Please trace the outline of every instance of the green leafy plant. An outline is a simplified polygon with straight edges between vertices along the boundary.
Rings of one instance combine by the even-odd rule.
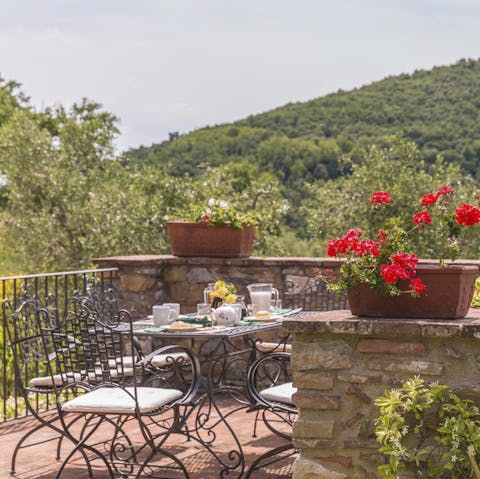
[[[189,221],[205,223],[211,227],[218,226],[227,226],[233,229],[240,229],[247,226],[253,226],[257,225],[260,219],[259,214],[255,211],[242,212],[226,201],[210,198],[206,206],[200,205],[192,205],[190,209],[183,214],[181,218],[184,221]]]
[[[426,289],[420,278],[416,278],[416,267],[419,260],[415,253],[409,249],[409,235],[418,232],[434,223],[441,227],[443,245],[437,256],[441,265],[445,265],[444,256],[449,256],[452,261],[456,259],[459,250],[458,241],[464,227],[470,227],[480,222],[480,209],[473,204],[465,203],[455,206],[453,202],[454,190],[447,186],[442,186],[435,193],[424,194],[420,201],[421,209],[412,216],[410,226],[395,216],[388,216],[392,206],[392,198],[387,191],[377,191],[372,194],[371,200],[372,206],[377,214],[384,218],[374,240],[365,237],[362,229],[351,229],[344,236],[330,240],[326,251],[329,256],[343,258],[338,281],[330,284],[330,289],[349,291],[355,286],[361,283],[367,283],[374,290],[389,296],[397,296],[403,294],[418,296]],[[330,282],[317,271],[317,278]]]
[[[476,308],[480,308],[480,278],[477,278],[475,285],[474,294],[472,300],[472,307]]]
[[[377,441],[381,444],[379,451],[387,456],[389,462],[378,467],[380,477],[387,479],[397,479],[400,471],[406,470],[415,472],[415,477],[445,479],[480,478],[480,470],[478,463],[480,456],[480,416],[479,411],[472,401],[459,398],[447,386],[435,383],[427,384],[419,376],[406,381],[400,388],[386,391],[384,396],[378,398],[374,403],[380,408],[379,415],[375,421]]]

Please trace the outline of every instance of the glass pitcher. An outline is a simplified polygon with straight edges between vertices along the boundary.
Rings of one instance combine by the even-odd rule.
[[[259,311],[269,311],[272,304],[275,308],[278,302],[279,294],[277,289],[273,287],[273,284],[269,283],[256,283],[246,286],[249,292],[252,308],[252,314],[256,315],[255,314]]]
[[[208,303],[211,305],[213,301],[215,295],[214,294],[214,287],[215,283],[208,283],[208,286],[204,289],[203,293],[204,297],[204,303]]]

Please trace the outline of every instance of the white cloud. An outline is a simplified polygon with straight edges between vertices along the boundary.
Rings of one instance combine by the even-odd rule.
[[[205,125],[231,121],[293,101],[307,100],[342,88],[349,89],[390,75],[454,62],[463,57],[478,57],[480,4],[472,0],[401,0],[394,2],[383,0],[338,0],[334,2],[323,0],[141,0],[4,0],[0,5],[0,72],[4,78],[20,81],[35,105],[47,105],[60,102],[67,105],[86,97],[103,103],[105,108],[120,117],[122,134],[118,144],[123,148],[162,141],[172,131],[186,132]]]

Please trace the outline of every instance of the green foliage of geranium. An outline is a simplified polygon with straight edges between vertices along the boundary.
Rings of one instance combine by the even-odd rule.
[[[388,457],[388,463],[378,467],[380,476],[384,479],[398,479],[400,471],[407,470],[413,472],[417,478],[456,479],[480,479],[480,471],[478,464],[480,457],[480,416],[478,408],[472,401],[461,399],[446,386],[435,383],[428,385],[421,378],[416,377],[405,382],[400,388],[386,391],[384,396],[377,399],[375,403],[379,408],[379,415],[375,421],[377,441],[381,444],[379,451]]]

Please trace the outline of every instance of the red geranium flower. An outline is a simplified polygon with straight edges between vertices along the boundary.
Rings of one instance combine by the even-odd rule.
[[[409,255],[403,252],[391,255],[391,259],[393,263],[407,270],[410,270],[414,272],[415,268],[418,263],[418,257],[414,254]]]
[[[388,240],[388,233],[383,230],[379,230],[377,236],[379,244],[380,243],[382,243]]]
[[[409,286],[411,290],[418,294],[426,290],[427,288],[423,283],[421,279],[420,278],[410,279],[410,284]]]
[[[386,283],[396,283],[400,279],[409,279],[409,276],[405,269],[400,266],[396,264],[381,264],[381,274],[383,278]]]
[[[356,229],[352,229],[348,230],[344,237],[347,239],[353,239],[353,238],[357,239],[361,236],[363,235],[363,231],[361,229],[357,228]]]
[[[359,241],[355,248],[355,252],[359,257],[363,257],[365,255],[369,254],[373,256],[379,256],[379,248],[377,244],[377,243],[370,239],[368,240]]]
[[[333,257],[337,256],[337,254],[341,254],[346,252],[346,248],[345,243],[341,238],[336,238],[331,240],[330,240],[327,245],[326,251],[327,255]]]
[[[438,196],[430,193],[422,196],[421,201],[420,201],[422,206],[429,206],[433,205],[437,202]]]
[[[441,195],[448,195],[454,193],[454,191],[453,189],[449,187],[444,185],[445,186],[440,187],[436,195],[438,197]]]
[[[419,225],[423,223],[427,224],[431,224],[432,220],[429,213],[426,211],[423,211],[416,213],[413,218],[413,222],[417,223]]]
[[[391,202],[391,197],[389,193],[385,191],[379,191],[373,193],[371,199],[372,204],[390,204]]]
[[[458,224],[467,226],[471,226],[480,222],[480,209],[468,203],[464,203],[457,207],[455,211],[455,218]]]
[[[327,246],[326,254],[333,257],[340,254],[344,254],[348,251],[352,252],[356,252],[359,242],[360,242],[359,237],[363,235],[363,231],[359,229],[351,229],[341,238],[337,238],[330,240]]]

